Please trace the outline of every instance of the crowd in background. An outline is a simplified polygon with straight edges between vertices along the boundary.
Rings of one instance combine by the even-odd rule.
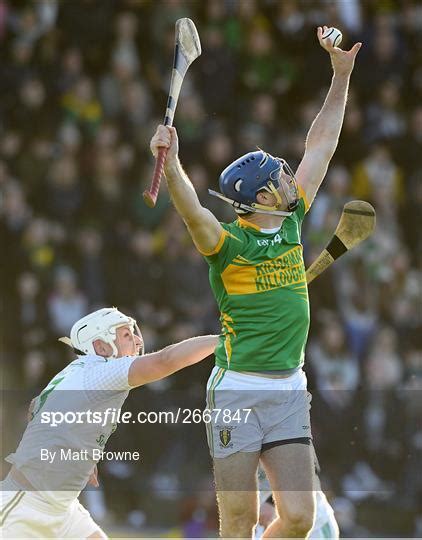
[[[286,159],[294,170],[302,157],[306,132],[323,102],[331,77],[330,59],[317,43],[315,27],[324,24],[342,28],[345,49],[358,40],[363,42],[352,77],[346,114],[339,145],[325,180],[303,227],[304,255],[308,265],[329,240],[346,200],[367,199],[377,210],[377,229],[372,237],[310,286],[312,324],[307,351],[306,369],[313,394],[313,432],[323,472],[322,480],[335,506],[343,536],[422,535],[422,519],[415,510],[421,507],[422,400],[420,222],[422,195],[422,6],[415,1],[196,0],[128,0],[0,1],[0,234],[3,257],[0,267],[2,363],[7,386],[35,393],[73,356],[56,339],[67,334],[73,322],[98,306],[115,305],[139,319],[148,351],[192,335],[219,331],[218,314],[208,283],[208,270],[171,205],[164,184],[154,211],[144,205],[141,194],[149,185],[153,164],[148,142],[164,114],[173,53],[174,23],[180,17],[192,17],[199,30],[203,52],[186,77],[175,119],[180,139],[180,157],[202,201],[222,220],[235,219],[231,208],[207,195],[207,188],[216,189],[219,174],[233,159],[257,146]],[[147,466],[110,463],[102,471],[104,500],[90,493],[93,511],[135,528],[163,524],[161,505],[166,504],[166,519],[181,524],[187,536],[199,536],[215,529],[215,510],[205,436],[202,428],[187,436],[175,428],[155,429],[142,444]],[[204,387],[212,360],[136,394],[132,399],[158,408],[178,402],[202,405]],[[132,433],[122,430],[118,440],[125,445],[136,445]],[[188,487],[185,479],[194,470],[198,481]]]

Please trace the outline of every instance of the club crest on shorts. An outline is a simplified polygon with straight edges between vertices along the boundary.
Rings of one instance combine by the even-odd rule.
[[[219,433],[221,444],[220,446],[225,448],[229,446],[229,445],[231,441],[231,432],[233,428],[227,428],[227,427],[220,430]]]

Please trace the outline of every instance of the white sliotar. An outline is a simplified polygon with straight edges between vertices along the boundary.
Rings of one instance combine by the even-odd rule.
[[[336,28],[332,27],[330,27],[323,33],[322,38],[325,41],[329,41],[334,47],[338,47],[340,44],[342,40],[342,32]]]

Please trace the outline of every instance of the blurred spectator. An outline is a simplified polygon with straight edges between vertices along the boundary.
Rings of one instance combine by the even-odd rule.
[[[118,15],[116,22],[116,38],[112,54],[112,62],[125,65],[132,76],[136,74],[140,67],[140,61],[136,44],[136,39],[138,28],[138,22],[136,17],[133,13],[125,12]]]
[[[160,328],[164,325],[159,320],[158,310],[165,310],[168,314],[168,307],[162,295],[165,282],[163,278],[164,274],[164,270],[156,253],[153,234],[147,231],[137,230],[132,234],[126,255],[126,261],[125,266],[130,287],[126,284],[121,288],[120,296],[124,298],[127,304],[131,303],[136,306],[138,312],[154,327],[154,320]],[[168,316],[163,320],[166,324]]]
[[[359,0],[351,0],[347,2],[342,2],[341,0],[337,0],[334,5],[335,5],[338,11],[338,15],[341,21],[342,25],[345,25],[347,29],[351,31],[355,34],[360,32],[362,27],[362,12],[361,5]]]
[[[400,89],[397,80],[390,79],[383,84],[378,93],[378,98],[369,105],[367,109],[367,123],[368,127],[366,135],[367,142],[372,143],[384,140],[399,138],[405,132],[405,120],[402,113],[399,109],[400,97]]]
[[[57,0],[41,0],[33,6],[26,5],[20,12],[13,11],[8,18],[9,26],[23,42],[26,42],[31,44],[41,37],[43,33],[49,31],[54,25],[56,21],[58,10],[58,4]]]
[[[57,83],[57,89],[60,94],[64,94],[72,89],[76,83],[81,77],[83,73],[83,56],[80,49],[75,47],[73,47],[64,51],[61,60],[61,65],[58,72]]]
[[[246,88],[251,92],[262,91],[271,91],[278,95],[285,94],[289,89],[295,80],[296,72],[294,64],[282,53],[274,54],[275,43],[268,20],[261,18],[254,25],[251,29],[247,41],[247,47],[245,60],[242,71],[243,81]]]
[[[19,91],[19,103],[11,116],[13,124],[17,129],[24,131],[29,122],[31,125],[38,126],[44,124],[45,128],[48,126],[48,118],[45,114],[46,91],[40,79],[36,78],[28,78],[21,84]]]
[[[336,227],[344,205],[347,202],[350,183],[350,175],[346,167],[333,165],[328,172],[325,182],[325,190],[319,194],[312,206],[312,214],[309,215],[309,230],[307,236],[308,242],[318,245],[328,240],[330,235]]]
[[[309,354],[310,360],[316,379],[316,385],[319,390],[347,390],[352,391],[356,389],[359,381],[359,368],[356,359],[349,355],[346,346],[346,340],[342,326],[333,318],[326,323],[321,334],[320,342],[313,343],[309,347]],[[329,395],[329,392],[324,392],[325,397]],[[350,400],[353,392],[349,392]]]
[[[34,218],[28,225],[23,236],[23,248],[26,260],[26,266],[33,270],[45,280],[44,283],[48,280],[48,273],[54,263],[56,255],[55,247],[49,229],[49,224],[47,220],[43,218]]]
[[[403,374],[402,360],[398,353],[397,336],[391,328],[385,327],[379,332],[369,353],[365,373],[367,388],[363,421],[365,447],[368,452],[368,458],[377,474],[389,480],[396,477],[401,467],[399,457],[405,446],[405,430],[404,411],[400,403],[398,390]],[[391,415],[394,415],[395,421],[390,422]]]
[[[45,183],[53,155],[53,143],[47,138],[40,133],[38,136],[28,139],[26,146],[26,150],[21,156],[17,164],[16,171],[19,176],[25,178],[25,190],[32,208],[37,212],[44,212],[46,207],[45,187]]]
[[[306,15],[295,0],[289,0],[277,4],[277,11],[275,23],[277,28],[284,37],[283,44],[288,47],[290,52],[295,53],[294,49],[303,46],[303,42],[305,38]]]
[[[71,225],[82,205],[82,198],[83,196],[78,174],[78,165],[75,159],[70,156],[64,156],[52,163],[49,173],[49,196],[46,205],[46,209],[50,217],[63,220]]]
[[[394,332],[391,328],[383,328],[378,333],[371,350],[366,368],[366,374],[367,382],[370,388],[375,389],[384,390],[397,387],[402,377],[402,363],[400,358],[397,353],[397,338]]]
[[[15,181],[11,180],[7,177],[7,171],[3,163],[4,184],[2,187],[1,206],[0,206],[3,228],[4,226],[4,234],[16,235],[16,239],[23,230],[30,219],[31,213],[26,201],[24,192],[21,185]]]
[[[145,85],[138,81],[133,81],[128,83],[124,89],[122,99],[122,109],[120,115],[120,121],[122,136],[129,141],[137,140],[140,130],[144,129],[149,119],[151,104],[151,98]]]
[[[35,395],[43,390],[46,371],[46,361],[44,355],[38,350],[30,350],[24,358],[24,374],[26,385]]]
[[[101,106],[95,95],[92,81],[87,77],[82,77],[75,82],[70,91],[65,94],[62,99],[62,104],[65,115],[65,119],[71,120],[76,122],[86,134],[93,135],[98,127],[102,114]]]
[[[237,75],[237,69],[231,49],[227,47],[224,39],[223,28],[219,26],[212,25],[207,28],[204,33],[203,49],[204,53],[200,63],[200,75],[198,78],[199,88],[203,101],[207,106],[207,110],[209,114],[218,117],[222,114],[230,114],[235,94]]]
[[[204,150],[205,156],[207,158],[208,166],[208,171],[212,180],[217,180],[219,177],[221,172],[230,162],[232,154],[232,145],[230,137],[223,131],[217,130],[210,134]]]
[[[180,109],[178,111],[178,131],[180,135],[185,141],[183,153],[186,152],[187,156],[194,156],[201,151],[202,144],[204,144],[202,132],[205,126],[205,113],[201,98],[198,93],[192,92],[182,101]]]
[[[54,286],[47,302],[51,331],[58,337],[67,335],[74,322],[83,317],[88,312],[88,307],[86,298],[81,291],[77,289],[76,276],[72,269],[65,267],[58,267],[55,273]]]
[[[341,536],[348,538],[356,538],[368,536],[368,531],[357,524],[357,512],[354,503],[350,500],[344,497],[337,497],[331,502],[340,530]]]
[[[48,333],[46,305],[44,299],[45,292],[42,290],[40,281],[34,273],[26,272],[19,275],[17,286],[19,297],[18,303],[19,315],[18,313],[19,325],[16,331],[16,336],[20,340],[22,351],[29,351],[36,348],[41,348],[47,346]]]
[[[376,206],[378,215],[379,225],[390,231],[396,229],[395,233],[397,236],[397,224],[399,207],[404,198],[404,188],[403,173],[394,161],[388,148],[385,144],[377,144],[371,148],[368,156],[361,162],[357,164],[353,174],[352,185],[353,194],[358,198],[367,200]]]
[[[364,158],[366,151],[366,146],[363,134],[364,116],[360,107],[349,96],[349,102],[346,109],[343,127],[341,135],[341,142],[335,155],[335,160],[340,160],[347,165],[349,169],[353,167]]]
[[[87,227],[80,230],[77,238],[77,247],[78,251],[77,255],[81,289],[86,297],[89,305],[89,309],[93,309],[106,303],[106,277],[107,271],[103,251],[104,243],[103,238],[99,230],[92,227]]]
[[[355,84],[359,82],[359,88],[361,93],[366,99],[370,99],[374,91],[378,91],[385,82],[385,81],[393,79],[399,80],[404,78],[408,64],[406,59],[407,57],[403,40],[397,29],[394,18],[386,11],[381,11],[375,15],[373,20],[365,28],[363,40],[367,44],[367,48],[361,59],[361,66],[358,72],[358,80],[355,79]]]
[[[242,131],[239,138],[239,145],[247,151],[255,146],[266,148],[273,146],[280,136],[280,125],[275,121],[277,117],[277,102],[275,98],[266,92],[253,97],[248,104],[250,111],[250,117],[246,120]]]
[[[374,334],[377,329],[377,315],[375,311],[374,304],[370,294],[364,294],[366,284],[363,284],[363,289],[358,289],[352,292],[349,298],[343,298],[342,310],[345,321],[345,329],[348,337],[348,341],[351,351],[355,354],[358,359],[362,361],[365,356],[369,345]]]

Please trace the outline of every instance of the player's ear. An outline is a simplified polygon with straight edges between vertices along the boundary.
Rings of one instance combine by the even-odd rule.
[[[267,205],[272,203],[271,196],[271,194],[263,190],[263,191],[258,192],[256,198],[257,203]]]
[[[97,355],[102,356],[108,357],[109,355],[110,350],[110,346],[100,339],[98,339],[93,342],[93,346],[95,351]]]

